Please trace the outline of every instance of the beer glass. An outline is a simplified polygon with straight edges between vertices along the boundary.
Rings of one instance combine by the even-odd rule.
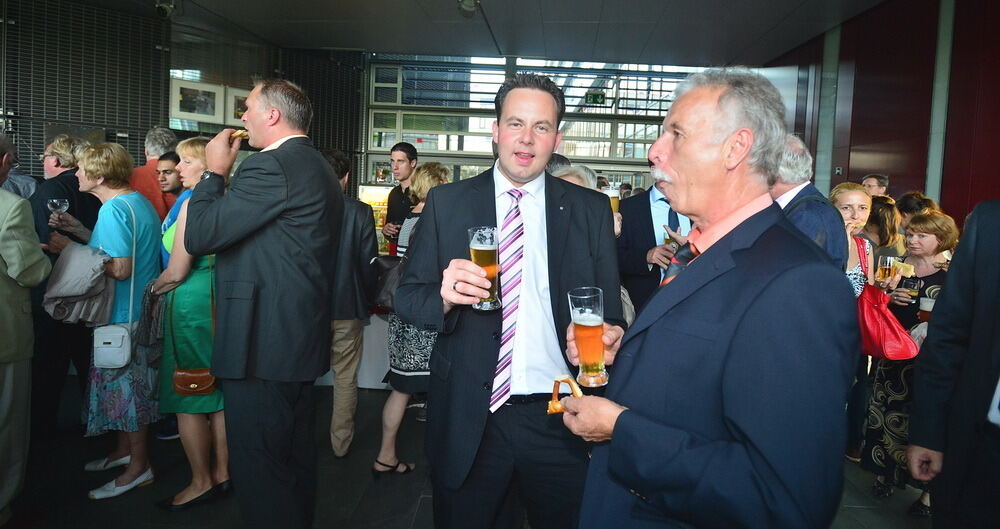
[[[472,305],[473,310],[490,311],[501,308],[501,303],[498,294],[498,274],[499,270],[498,259],[498,244],[499,234],[496,227],[485,226],[468,228],[470,256],[472,262],[486,271],[486,278],[490,280],[489,296]]]
[[[579,287],[569,291],[568,295],[571,318],[574,328],[575,343],[579,354],[579,373],[576,379],[581,386],[590,387],[600,387],[607,384],[609,376],[605,368],[603,355],[604,347],[602,340],[603,332],[603,294],[601,289],[596,287]]]
[[[875,279],[877,283],[883,284],[887,283],[892,276],[892,264],[897,261],[898,258],[889,256],[878,256],[878,265],[876,270]]]
[[[602,190],[609,198],[611,206],[613,212],[619,212],[620,198],[620,192],[619,188],[606,187]]]
[[[917,314],[919,321],[924,322],[929,321],[935,302],[934,298],[922,297],[919,299],[918,314]]]
[[[920,280],[915,277],[910,277],[901,279],[897,288],[905,289],[911,298],[909,302],[911,304],[916,303],[919,295]]]

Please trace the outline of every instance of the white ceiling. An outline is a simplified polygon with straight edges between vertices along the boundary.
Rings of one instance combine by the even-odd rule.
[[[436,55],[490,56],[505,55],[554,59],[700,66],[730,64],[762,64],[882,2],[873,0],[482,0],[480,11],[471,18],[461,17],[455,0],[175,0],[179,5],[177,21],[199,22],[191,18],[208,17],[225,20],[267,41],[284,47],[354,49],[377,52]]]

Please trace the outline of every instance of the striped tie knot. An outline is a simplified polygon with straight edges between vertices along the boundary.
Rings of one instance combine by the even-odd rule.
[[[516,203],[527,193],[520,189],[513,188],[509,190],[508,189],[507,193],[512,196]]]

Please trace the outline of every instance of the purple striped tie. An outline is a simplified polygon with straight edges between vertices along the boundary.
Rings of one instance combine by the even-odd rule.
[[[498,251],[500,266],[499,280],[501,291],[500,299],[503,305],[501,342],[490,402],[490,411],[495,413],[508,399],[511,392],[511,367],[519,301],[523,255],[523,240],[524,228],[518,202],[526,193],[519,189],[512,189],[507,192],[513,199],[500,230],[500,241]]]

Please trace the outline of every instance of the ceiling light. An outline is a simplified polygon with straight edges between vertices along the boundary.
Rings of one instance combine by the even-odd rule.
[[[461,15],[466,18],[471,18],[476,14],[477,8],[479,4],[479,0],[457,0],[458,9]]]

